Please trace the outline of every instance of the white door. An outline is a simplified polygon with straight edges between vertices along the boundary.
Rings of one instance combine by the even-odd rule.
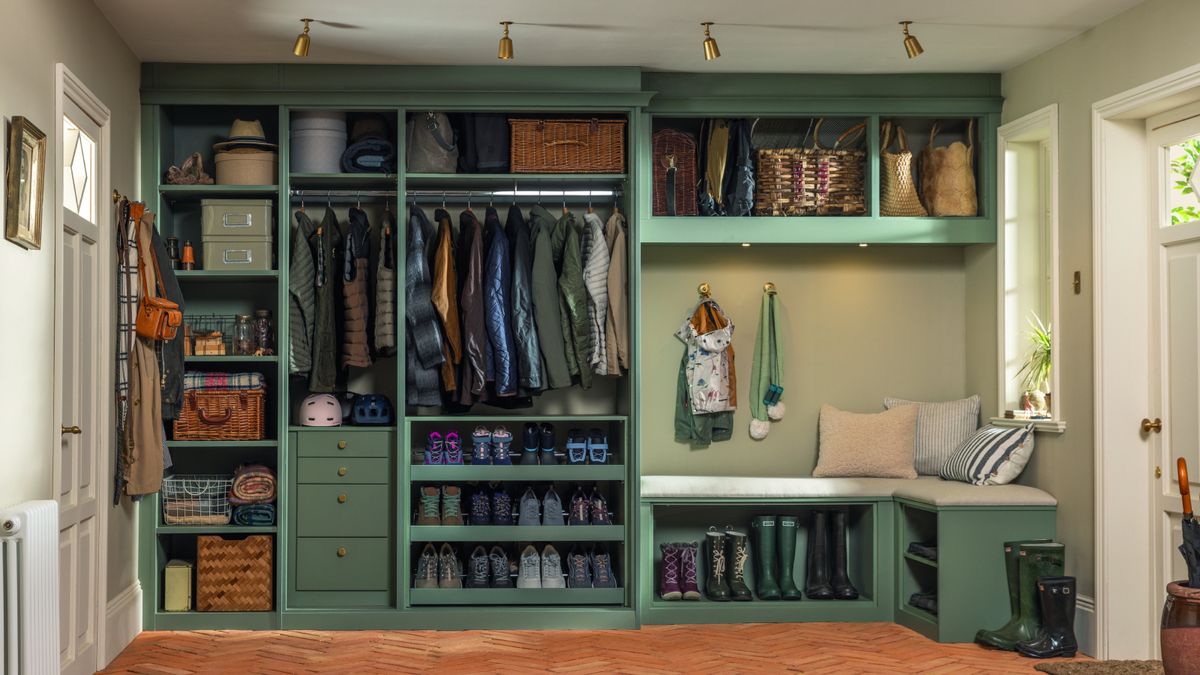
[[[1187,577],[1186,568],[1177,548],[1181,540],[1181,502],[1176,467],[1177,458],[1187,459],[1191,492],[1200,493],[1200,172],[1200,107],[1192,105],[1147,119],[1147,135],[1150,149],[1152,209],[1150,243],[1151,312],[1150,397],[1149,424],[1142,424],[1150,445],[1148,475],[1155,477],[1155,501],[1150,529],[1155,540],[1154,578],[1151,597],[1161,602],[1167,582]],[[1195,505],[1200,509],[1200,494]]]
[[[99,569],[100,556],[99,543],[103,538],[99,509],[108,495],[104,487],[109,468],[100,464],[105,456],[107,420],[103,417],[113,389],[104,381],[108,355],[101,351],[108,343],[106,337],[110,329],[104,308],[113,302],[105,293],[106,230],[100,226],[110,222],[100,187],[101,137],[101,127],[70,100],[64,97],[61,164],[62,229],[59,241],[61,260],[58,275],[56,322],[60,344],[57,386],[62,434],[57,463],[57,497],[60,507],[60,641],[62,673],[95,673],[98,660],[98,634],[101,603]]]

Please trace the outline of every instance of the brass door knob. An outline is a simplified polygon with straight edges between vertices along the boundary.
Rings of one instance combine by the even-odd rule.
[[[61,430],[62,434],[67,434],[78,435],[82,433],[80,426],[74,425],[70,426],[62,425]]]
[[[348,443],[344,440],[339,440],[337,444],[338,449],[342,449],[342,450],[346,449]]]
[[[1161,433],[1163,426],[1162,420],[1158,418],[1151,420],[1147,418],[1143,418],[1141,422],[1141,431],[1148,434],[1152,432],[1157,433]]]
[[[343,547],[339,547],[336,552],[337,556],[340,557],[345,557],[347,554],[347,550]]]
[[[343,504],[347,502],[347,495],[345,494],[340,494],[337,498],[338,503]]]
[[[347,472],[347,468],[343,466],[344,467],[339,467],[337,471],[338,476],[342,477],[346,476]]]

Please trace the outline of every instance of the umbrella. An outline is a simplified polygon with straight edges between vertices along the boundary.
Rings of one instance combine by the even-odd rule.
[[[1200,588],[1200,524],[1193,515],[1190,493],[1187,465],[1185,458],[1178,458],[1177,463],[1179,486],[1183,504],[1182,541],[1179,549],[1185,560],[1188,570],[1188,584],[1190,588]]]

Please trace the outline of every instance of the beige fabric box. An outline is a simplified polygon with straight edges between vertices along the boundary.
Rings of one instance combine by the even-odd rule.
[[[192,610],[192,595],[194,566],[192,562],[184,560],[175,559],[168,562],[165,567],[164,576],[163,610],[167,612],[187,612]]]

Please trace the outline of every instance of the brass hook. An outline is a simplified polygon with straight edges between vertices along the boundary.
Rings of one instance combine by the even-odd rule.
[[[706,282],[702,282],[697,289],[698,293],[702,298],[707,299],[711,299],[711,289],[710,285]]]
[[[763,287],[764,292],[770,295],[776,295],[776,288],[773,282],[766,282]]]

